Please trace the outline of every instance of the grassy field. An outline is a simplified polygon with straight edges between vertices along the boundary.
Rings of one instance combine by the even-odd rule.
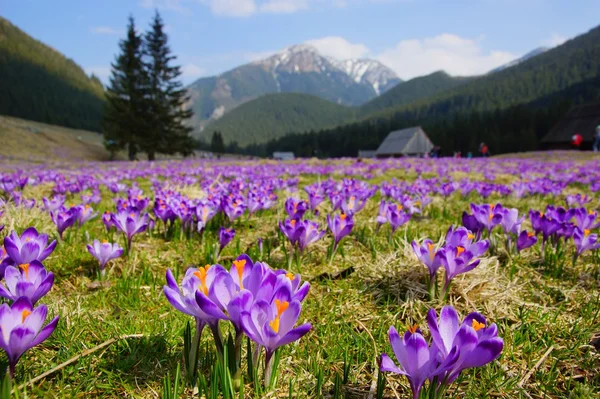
[[[355,226],[330,264],[327,259],[330,234],[309,247],[298,265],[290,267],[312,285],[298,322],[312,322],[313,330],[299,341],[282,348],[277,387],[257,397],[333,398],[376,398],[377,360],[382,352],[391,353],[386,331],[393,325],[401,332],[418,322],[428,336],[425,319],[428,310],[452,304],[462,317],[475,310],[497,324],[505,345],[501,357],[483,368],[466,370],[447,393],[450,398],[592,398],[600,395],[600,288],[598,251],[586,252],[572,265],[572,243],[558,259],[543,261],[539,243],[518,255],[510,255],[501,248],[486,253],[477,269],[456,278],[446,299],[429,300],[426,287],[427,271],[413,253],[410,242],[428,237],[440,243],[450,225],[461,225],[461,216],[471,203],[501,203],[526,216],[531,208],[542,210],[548,204],[564,205],[566,194],[591,193],[588,186],[574,181],[558,194],[533,195],[520,198],[495,192],[485,199],[475,191],[464,195],[458,190],[448,196],[429,194],[433,201],[391,236],[388,225],[376,231],[380,192],[368,200],[364,209],[355,216]],[[177,233],[165,238],[159,224],[153,231],[135,236],[130,255],[110,262],[105,282],[96,281],[97,263],[84,247],[95,238],[123,242],[117,232],[108,233],[99,218],[67,231],[52,255],[43,264],[56,275],[55,286],[41,302],[49,305],[51,315],[60,315],[59,326],[48,340],[25,354],[18,366],[14,385],[24,387],[30,398],[161,398],[164,379],[172,377],[182,360],[184,327],[192,318],[173,309],[162,292],[167,267],[174,271],[178,284],[188,266],[210,264],[219,226],[228,224],[220,214],[209,224],[202,237],[197,233],[188,238]],[[158,163],[153,175],[190,199],[207,196],[196,180],[185,185],[180,177],[185,176],[223,183],[238,177],[252,184],[257,175],[299,179],[297,195],[306,199],[305,186],[321,180],[365,176],[370,184],[397,181],[408,184],[433,178],[448,182],[483,181],[503,185],[540,178],[547,166],[556,169],[553,161],[539,161],[536,171],[519,175],[509,172],[520,160],[494,161],[391,161],[279,164],[269,162],[229,164]],[[284,200],[294,193],[280,189],[275,208],[234,221],[235,240],[225,248],[218,261],[229,269],[233,259],[243,252],[276,268],[286,268],[287,244],[279,233],[278,221],[285,219]],[[0,236],[32,226],[58,239],[49,215],[37,207],[26,209],[8,202],[0,221],[5,227]],[[127,194],[114,194],[101,183],[124,175],[107,171],[116,164],[96,165],[56,170],[71,180],[86,174],[100,183],[101,203],[92,206],[100,213],[115,210],[114,198]],[[410,392],[406,377],[385,373],[385,398],[409,398]],[[209,379],[215,353],[209,330],[204,332],[200,354],[201,374]],[[52,196],[53,181],[25,187],[23,197],[37,199]],[[0,122],[10,127],[9,148],[18,144],[18,122],[3,117]],[[574,161],[570,171],[598,170],[598,161]],[[29,385],[25,383],[64,362],[82,354],[76,361]],[[153,197],[149,176],[134,178],[145,196]],[[331,210],[331,202],[324,201],[315,220],[326,229],[325,217]],[[253,384],[245,382],[245,398],[256,397]],[[79,194],[68,194],[67,204],[81,203]],[[90,141],[78,154],[97,153]],[[87,355],[87,351],[114,338],[115,342]],[[261,258],[256,242],[261,237],[267,243]],[[594,195],[587,209],[598,209],[598,198]],[[196,397],[188,387],[179,397]],[[32,157],[45,156],[42,146]],[[119,170],[131,170],[129,165],[118,165]],[[528,216],[522,226],[531,230]],[[557,273],[556,262],[565,266]],[[27,133],[35,138],[41,133]],[[134,180],[122,178],[129,185]]]

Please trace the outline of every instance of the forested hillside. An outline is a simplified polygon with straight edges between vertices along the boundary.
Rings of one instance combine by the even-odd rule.
[[[88,77],[81,67],[54,49],[34,39],[5,19],[0,18],[0,114],[8,115],[68,127],[99,131],[101,122],[104,99],[103,87],[99,79]]]
[[[312,129],[318,129],[339,124],[354,118],[355,109],[336,104],[311,95],[296,93],[279,93],[266,95],[247,103],[243,104],[231,111],[223,118],[211,124],[206,130],[211,133],[205,136],[210,138],[213,131],[220,131],[226,143],[237,142],[240,146],[263,142],[280,137],[295,131],[306,131]]]

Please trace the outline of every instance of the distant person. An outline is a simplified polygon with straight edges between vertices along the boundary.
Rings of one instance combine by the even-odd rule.
[[[488,157],[489,155],[489,149],[487,145],[483,142],[481,142],[479,148],[480,155],[483,157]]]
[[[595,130],[595,140],[593,146],[593,148],[594,152],[598,152],[600,148],[600,125],[598,125]]]
[[[467,154],[467,158],[470,159],[472,159],[473,155],[472,152],[469,151]]]
[[[572,144],[573,148],[579,150],[583,142],[583,138],[580,133],[576,133],[576,134],[572,136]]]

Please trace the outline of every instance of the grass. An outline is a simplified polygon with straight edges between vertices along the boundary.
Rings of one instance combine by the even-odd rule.
[[[592,338],[600,332],[599,254],[585,253],[573,267],[570,263],[572,248],[567,249],[565,272],[554,276],[541,261],[538,245],[511,259],[500,253],[485,258],[476,270],[456,278],[447,301],[428,301],[425,269],[411,252],[410,241],[428,237],[438,242],[451,224],[457,224],[470,202],[500,202],[525,214],[530,208],[539,209],[550,203],[564,203],[564,195],[518,199],[493,195],[486,200],[474,194],[464,197],[457,192],[446,198],[436,197],[422,218],[415,218],[388,240],[388,225],[375,235],[379,194],[357,215],[354,233],[345,239],[331,266],[326,259],[330,236],[312,245],[297,271],[312,284],[299,322],[311,321],[314,329],[300,341],[285,347],[281,353],[277,388],[258,397],[286,397],[309,398],[353,398],[375,397],[376,379],[386,379],[384,397],[411,397],[406,378],[389,374],[382,376],[376,370],[376,356],[390,350],[386,332],[392,324],[400,331],[415,323],[424,325],[427,310],[453,304],[462,316],[477,310],[497,324],[506,346],[500,359],[478,370],[467,370],[452,387],[449,396],[471,399],[488,398],[588,398],[600,396],[600,354]],[[168,396],[165,392],[179,391],[181,396],[193,394],[177,385],[178,366],[182,368],[183,332],[190,318],[173,309],[162,293],[167,267],[174,271],[178,282],[189,265],[204,265],[210,257],[219,224],[211,224],[203,237],[164,239],[159,233],[136,235],[131,256],[111,262],[106,285],[95,284],[95,262],[84,248],[93,238],[115,240],[121,239],[114,233],[107,234],[98,218],[79,229],[71,229],[44,266],[56,274],[55,287],[40,301],[49,305],[51,314],[60,314],[59,327],[47,341],[26,353],[17,367],[16,386],[112,338],[140,333],[142,337],[122,339],[80,359],[26,388],[28,397],[61,398],[152,398]],[[278,240],[277,221],[284,217],[285,192],[281,192],[277,208],[235,223],[237,237],[222,253],[222,262],[228,269],[232,258],[245,251],[255,260],[266,260],[275,268],[285,268],[284,243]],[[20,232],[30,225],[56,237],[50,218],[43,212],[7,206],[0,222],[7,225],[1,235],[14,229]],[[214,343],[206,330],[201,344],[201,374],[209,381],[214,359]],[[393,178],[413,180],[416,171],[390,168],[370,180],[379,183]],[[25,188],[24,197],[38,199],[51,193],[51,184]],[[269,254],[259,259],[256,239],[269,237],[274,244]],[[103,188],[98,212],[114,209],[112,194]],[[338,279],[320,278],[325,273],[336,274],[352,266],[355,272]],[[318,176],[301,174],[299,188],[317,180]],[[252,384],[245,383],[245,398],[257,397]],[[320,226],[331,205],[327,202],[321,207]],[[276,164],[245,164],[276,169]],[[150,182],[139,180],[148,195]],[[588,206],[598,208],[597,200]],[[196,189],[187,192],[200,195]]]

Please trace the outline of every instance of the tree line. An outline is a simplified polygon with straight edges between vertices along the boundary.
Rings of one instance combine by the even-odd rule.
[[[189,135],[192,129],[185,123],[192,115],[192,111],[185,109],[184,105],[188,100],[185,89],[180,81],[181,69],[171,63],[176,59],[168,45],[168,40],[163,22],[158,12],[156,12],[149,30],[143,34],[137,33],[133,17],[129,18],[126,38],[119,42],[120,52],[112,65],[110,81],[106,94],[107,99],[102,126],[106,147],[113,155],[118,150],[127,149],[129,159],[134,160],[140,151],[145,152],[150,160],[154,160],[157,153],[168,154],[180,153],[185,156],[191,154],[195,143]]]

